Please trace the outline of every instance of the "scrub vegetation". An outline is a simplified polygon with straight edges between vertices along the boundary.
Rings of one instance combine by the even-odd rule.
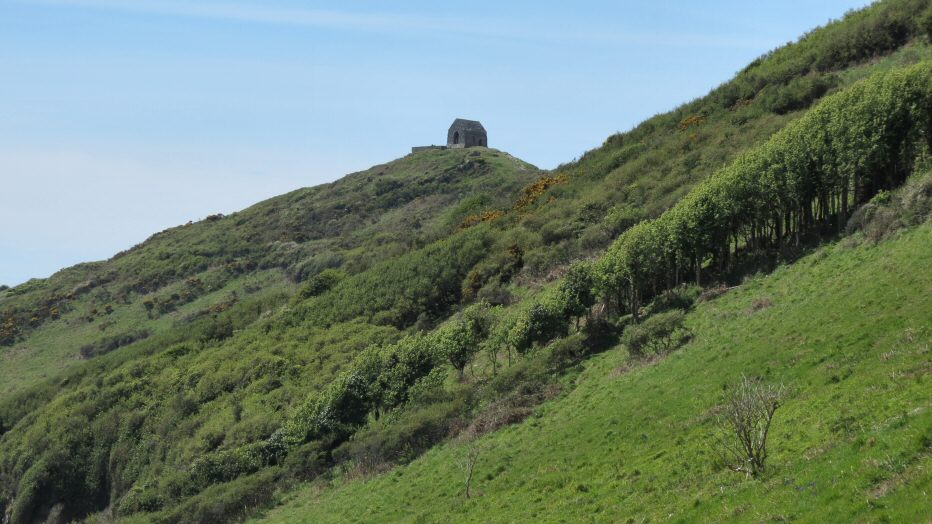
[[[548,173],[489,148],[423,151],[322,186],[295,191],[228,216],[216,215],[162,232],[107,261],[84,264],[0,292],[0,516],[15,524],[38,521],[219,522],[258,518],[286,521],[375,521],[656,520],[920,519],[929,486],[929,257],[932,253],[932,55],[927,24],[932,8],[927,0],[892,0],[853,13],[760,58],[710,94],[607,139],[603,145]]]

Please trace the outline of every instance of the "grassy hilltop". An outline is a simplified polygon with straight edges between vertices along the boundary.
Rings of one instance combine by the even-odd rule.
[[[419,152],[321,186],[297,190],[228,216],[216,215],[159,233],[106,261],[88,263],[0,292],[0,522],[131,522],[322,521],[723,520],[920,520],[927,512],[932,431],[929,408],[932,204],[932,4],[927,0],[890,0],[850,14],[756,60],[706,96],[650,119],[552,171],[542,171],[503,152],[485,148]],[[719,453],[715,437],[719,407],[743,376],[756,383],[786,386],[775,418],[767,467],[749,475]]]
[[[3,365],[0,369],[0,395],[12,395],[37,382],[126,344],[158,334],[171,334],[211,327],[216,319],[237,328],[254,320],[255,314],[287,303],[298,284],[326,269],[339,267],[345,273],[359,273],[378,262],[450,234],[472,213],[509,202],[521,187],[540,175],[536,168],[499,151],[483,149],[441,151],[407,157],[345,177],[333,183],[302,189],[268,200],[230,216],[212,215],[203,220],[169,229],[106,261],[83,264],[63,270],[46,280],[34,280],[0,294],[0,317],[18,333],[4,339]],[[153,345],[164,348],[165,339]]]

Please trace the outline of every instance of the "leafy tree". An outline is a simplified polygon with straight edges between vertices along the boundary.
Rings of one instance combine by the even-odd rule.
[[[562,313],[553,304],[536,303],[515,319],[508,336],[508,342],[520,355],[529,351],[536,344],[543,344],[555,337],[566,333],[566,321]]]
[[[379,406],[385,408],[393,408],[399,406],[407,401],[410,388],[421,378],[427,375],[444,358],[437,350],[433,337],[420,334],[405,337],[396,344],[384,350],[382,357],[382,367],[377,379],[379,395],[377,401]]]
[[[594,285],[591,266],[587,263],[578,263],[571,266],[560,285],[559,292],[564,315],[569,318],[574,318],[578,330],[580,317],[588,315],[591,308],[595,302]]]
[[[479,349],[483,341],[488,338],[491,321],[488,304],[481,302],[469,307],[457,318],[440,328],[433,338],[438,350],[450,363],[457,370],[460,380],[462,380],[465,366],[470,362]]]

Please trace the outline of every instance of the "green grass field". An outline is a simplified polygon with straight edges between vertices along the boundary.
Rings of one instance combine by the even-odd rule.
[[[537,520],[550,522],[745,521],[922,521],[932,515],[932,410],[930,339],[932,335],[932,225],[928,224],[876,245],[844,240],[824,247],[809,256],[770,275],[752,278],[722,297],[698,305],[686,320],[696,339],[680,350],[655,362],[631,360],[621,346],[589,360],[580,374],[565,377],[565,394],[541,406],[530,419],[468,444],[448,444],[434,449],[411,464],[365,480],[345,475],[327,484],[316,482],[290,496],[286,503],[265,516],[271,522],[445,521],[506,522]],[[775,417],[769,468],[758,481],[723,467],[714,444],[712,411],[726,389],[744,374],[787,386],[788,398]],[[480,448],[471,500],[463,497],[463,471],[458,464],[468,445]]]

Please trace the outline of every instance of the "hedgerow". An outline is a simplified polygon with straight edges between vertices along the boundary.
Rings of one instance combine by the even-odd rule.
[[[619,311],[637,314],[645,300],[684,281],[692,273],[699,284],[703,269],[725,269],[745,252],[780,248],[790,243],[797,244],[807,233],[828,227],[843,228],[852,207],[868,200],[875,192],[901,184],[909,174],[918,155],[932,145],[932,67],[927,63],[874,76],[830,97],[771,138],[767,143],[746,153],[700,185],[660,218],[640,223],[620,236],[596,265],[601,296],[615,305]]]

